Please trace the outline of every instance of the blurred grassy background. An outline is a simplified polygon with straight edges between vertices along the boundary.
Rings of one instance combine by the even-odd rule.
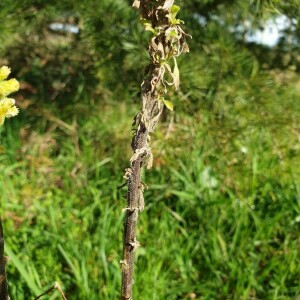
[[[286,32],[280,43],[272,48],[247,42],[232,28],[249,19],[253,30],[278,11],[292,18],[299,18],[297,0],[275,6],[276,1],[241,2],[189,0],[182,4],[182,17],[194,38],[191,42],[191,53],[182,57],[180,64],[182,84],[180,93],[169,96],[175,105],[175,112],[166,112],[152,140],[154,156],[154,168],[142,176],[150,188],[145,192],[146,208],[139,221],[138,235],[141,246],[136,253],[135,299],[295,299],[300,293],[300,154],[300,109],[299,44],[290,42],[290,37],[299,41],[299,26],[292,32]],[[60,282],[69,299],[115,299],[119,297],[123,223],[122,209],[125,205],[125,190],[117,191],[131,155],[130,143],[132,118],[140,110],[139,87],[147,58],[145,47],[148,38],[137,23],[137,15],[124,0],[86,1],[80,4],[70,0],[56,2],[3,0],[0,5],[1,25],[0,65],[8,64],[21,82],[21,92],[15,96],[21,111],[18,117],[7,121],[1,132],[1,142],[7,152],[0,156],[0,185],[1,205],[6,237],[6,252],[11,258],[8,268],[11,299],[32,299],[55,281]],[[53,31],[48,26],[54,22],[79,26],[79,34]],[[207,24],[204,28],[197,21],[198,15],[206,18]],[[49,299],[60,299],[55,292]]]

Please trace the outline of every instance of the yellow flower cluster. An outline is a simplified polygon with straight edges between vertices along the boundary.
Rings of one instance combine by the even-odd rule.
[[[19,83],[16,79],[12,79],[6,80],[9,75],[11,71],[7,66],[4,66],[0,68],[0,126],[4,124],[5,118],[10,117],[12,117],[18,114],[18,109],[15,105],[15,100],[11,98],[7,98],[8,95],[19,90]]]

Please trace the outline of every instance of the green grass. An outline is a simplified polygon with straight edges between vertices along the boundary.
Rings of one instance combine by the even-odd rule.
[[[293,100],[294,94],[285,90],[283,95],[289,99],[282,105],[277,101],[239,106],[222,104],[223,116],[221,121],[212,111],[203,110],[191,116],[176,111],[175,123],[164,122],[160,126],[158,132],[153,138],[154,168],[143,176],[149,187],[145,194],[146,210],[140,216],[138,227],[138,239],[142,245],[137,252],[134,292],[137,299],[294,299],[300,292],[300,195],[299,122],[300,108]],[[124,102],[118,105],[114,103],[94,104],[90,114],[75,111],[73,116],[61,118],[66,124],[47,117],[37,117],[30,125],[22,115],[6,123],[1,138],[7,152],[1,156],[0,173],[0,189],[6,237],[6,252],[11,258],[8,268],[11,299],[29,299],[45,290],[56,280],[60,283],[69,299],[118,299],[120,288],[120,268],[123,222],[122,210],[125,206],[125,190],[117,191],[130,156],[130,122],[138,107]],[[58,293],[53,293],[48,299],[60,299]],[[68,127],[75,119],[78,126]]]

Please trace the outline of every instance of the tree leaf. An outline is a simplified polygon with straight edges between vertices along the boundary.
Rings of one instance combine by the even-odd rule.
[[[176,5],[172,5],[171,9],[171,13],[173,16],[175,18],[177,14],[180,10],[180,7]]]
[[[169,110],[173,111],[174,110],[174,106],[173,105],[170,101],[166,100],[163,98],[162,100],[165,105]]]
[[[140,21],[144,26],[146,31],[152,31],[150,32],[155,33],[155,31],[150,22],[147,20],[143,18],[141,18]]]

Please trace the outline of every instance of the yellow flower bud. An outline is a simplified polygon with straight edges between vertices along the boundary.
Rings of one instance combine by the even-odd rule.
[[[12,117],[17,115],[19,111],[17,107],[15,105],[15,100],[10,98],[5,98],[1,100],[0,101],[0,126],[3,125],[4,122],[6,117]]]
[[[4,98],[5,97],[10,94],[19,90],[19,82],[15,79],[9,79],[11,80],[0,81],[0,99]]]
[[[6,79],[7,79],[7,78],[11,72],[10,68],[6,66],[4,66],[0,68],[0,81],[2,81]]]

